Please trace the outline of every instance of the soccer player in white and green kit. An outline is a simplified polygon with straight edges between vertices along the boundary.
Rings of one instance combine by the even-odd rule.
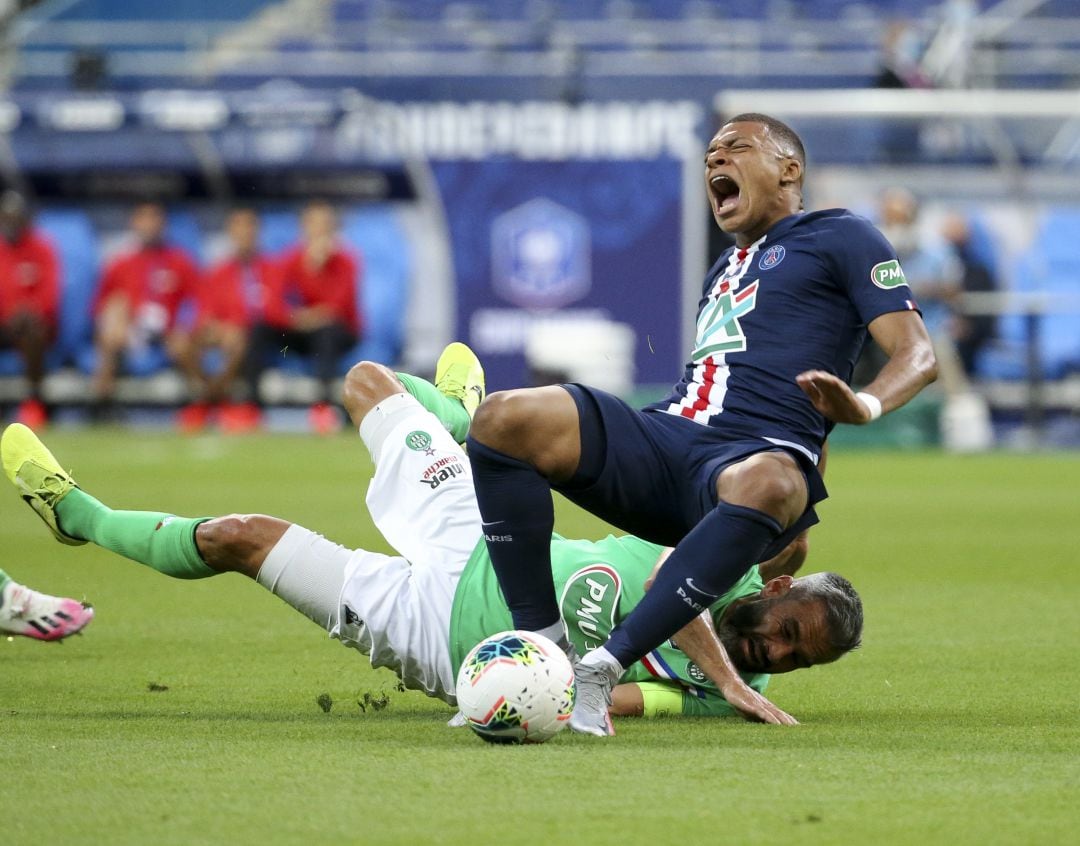
[[[552,569],[563,620],[570,640],[580,655],[604,641],[613,626],[634,608],[646,592],[644,586],[665,549],[632,536],[609,536],[599,541],[567,540],[555,535],[552,544]],[[650,716],[663,713],[724,716],[735,712],[697,665],[669,641],[630,667],[621,679],[622,689],[612,698],[616,713],[640,712]],[[450,622],[451,662],[455,672],[472,646],[491,634],[513,628],[510,612],[503,599],[485,544],[478,544],[465,568],[456,591]],[[715,620],[720,622],[734,601],[759,598],[764,586],[755,566],[711,608]],[[764,692],[769,674],[745,671],[744,680],[757,692]],[[717,622],[722,633],[727,627]]]
[[[456,670],[465,653],[482,638],[510,627],[509,611],[503,602],[484,545],[469,466],[458,443],[467,433],[471,413],[483,395],[481,368],[469,349],[452,344],[440,360],[434,385],[366,361],[355,366],[346,378],[343,401],[377,467],[366,498],[374,522],[399,556],[344,548],[298,525],[260,514],[191,519],[159,512],[112,510],[79,488],[29,428],[10,425],[0,441],[4,471],[60,542],[76,545],[89,541],[176,578],[205,578],[229,571],[247,574],[343,642],[368,654],[373,665],[391,667],[407,686],[453,704]],[[841,577],[819,574],[797,580],[782,576],[763,586],[755,567],[710,609],[722,642],[753,690],[763,690],[768,674],[834,658],[854,644],[839,622],[862,619],[857,597]],[[573,542],[556,537],[552,540],[553,566],[571,640],[581,652],[603,641],[613,625],[636,605],[664,550],[632,537]],[[669,643],[627,670],[613,709],[619,713],[732,714],[732,710],[706,675]]]

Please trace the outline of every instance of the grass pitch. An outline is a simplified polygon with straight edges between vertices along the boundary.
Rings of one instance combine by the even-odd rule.
[[[839,663],[774,679],[769,695],[804,722],[789,730],[728,720],[621,721],[617,737],[606,741],[563,734],[542,747],[496,748],[443,724],[451,712],[441,703],[397,690],[394,677],[332,641],[277,599],[238,575],[180,583],[97,549],[60,547],[10,489],[0,497],[0,567],[38,589],[92,600],[98,615],[85,636],[61,645],[0,640],[0,842],[145,843],[618,843],[1047,843],[1072,841],[1080,818],[1077,646],[1080,623],[1075,552],[1080,546],[1080,455],[960,456],[836,452],[829,465],[830,499],[812,536],[810,569],[833,568],[849,576],[863,594],[868,619],[864,648]],[[294,520],[348,545],[387,549],[361,506],[370,466],[355,437],[177,438],[165,435],[59,431],[46,439],[87,490],[115,507],[170,510],[187,516],[262,511]],[[600,534],[603,525],[563,503],[559,527],[569,537]]]

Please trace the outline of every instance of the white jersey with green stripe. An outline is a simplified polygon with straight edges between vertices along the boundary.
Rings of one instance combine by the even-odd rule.
[[[552,570],[560,611],[571,640],[580,655],[605,643],[612,629],[642,600],[645,584],[663,548],[632,536],[609,536],[599,541],[569,540],[553,534],[551,549]],[[514,627],[501,593],[485,544],[481,539],[466,565],[455,594],[450,624],[450,652],[455,674],[468,651],[483,638]],[[664,682],[677,686],[682,695],[682,714],[719,715],[734,713],[715,686],[687,656],[668,640],[625,671],[621,682]],[[763,584],[755,565],[711,607],[714,620],[719,620],[728,606],[736,600],[757,595]],[[763,674],[744,674],[743,679],[754,689],[763,693],[770,676]]]

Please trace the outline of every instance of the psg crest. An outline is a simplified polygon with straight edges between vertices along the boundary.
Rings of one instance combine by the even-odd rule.
[[[507,301],[524,308],[557,308],[579,300],[587,294],[591,286],[590,265],[590,232],[585,218],[558,204],[543,198],[531,200],[497,217],[492,226],[492,277],[494,291]]]
[[[777,265],[784,259],[786,251],[782,245],[774,245],[765,250],[762,254],[758,263],[759,269],[766,270],[773,268]]]

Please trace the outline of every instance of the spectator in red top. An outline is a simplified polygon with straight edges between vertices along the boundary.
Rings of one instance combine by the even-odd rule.
[[[185,356],[190,345],[190,335],[177,321],[182,304],[195,292],[198,275],[197,266],[184,250],[164,243],[166,216],[164,207],[158,202],[144,202],[135,207],[131,215],[130,228],[137,242],[136,248],[113,259],[105,269],[94,303],[95,339],[98,355],[97,368],[93,378],[94,396],[101,404],[111,400],[122,357],[126,352],[136,353],[150,345],[163,344],[167,355],[175,363]]]
[[[258,398],[258,384],[270,354],[307,354],[312,357],[315,371],[321,385],[322,396],[310,411],[311,422],[316,431],[327,432],[340,427],[340,416],[330,404],[331,387],[340,357],[357,342],[361,328],[357,307],[359,262],[338,243],[338,224],[334,209],[327,202],[317,201],[306,206],[301,217],[302,243],[285,254],[279,263],[272,292],[267,300],[264,321],[253,329],[245,374],[253,397]]]
[[[220,421],[226,429],[242,429],[257,421],[257,408],[231,403],[233,387],[247,353],[251,328],[265,322],[269,292],[274,282],[275,267],[267,257],[260,255],[258,246],[260,223],[257,213],[251,208],[238,208],[230,212],[224,225],[231,249],[229,257],[211,269],[200,281],[196,300],[197,311],[190,345],[180,361],[180,366],[192,385],[194,402],[181,411],[178,424],[186,431],[194,431],[205,427],[215,409],[220,408]],[[211,349],[219,349],[222,359],[221,365],[215,374],[208,374],[203,367],[204,353]]]
[[[46,352],[56,333],[59,298],[59,270],[57,256],[51,244],[33,229],[29,206],[20,194],[9,190],[0,197],[0,347],[17,349],[23,359],[29,392],[18,408],[17,420],[33,428],[38,428],[47,422],[47,411],[40,395],[44,376]]]

